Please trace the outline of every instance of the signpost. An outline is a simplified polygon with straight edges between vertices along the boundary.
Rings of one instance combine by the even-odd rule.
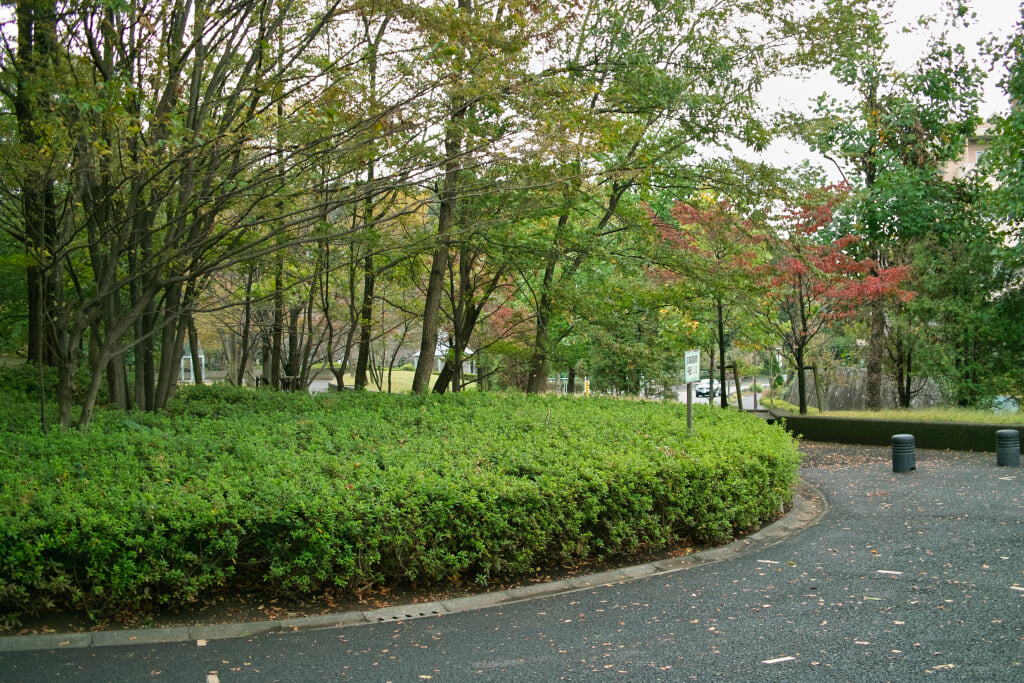
[[[693,401],[693,383],[700,380],[700,350],[691,350],[684,353],[684,381],[686,385],[687,397],[687,424],[689,432],[692,433],[693,425],[693,413],[692,409]]]

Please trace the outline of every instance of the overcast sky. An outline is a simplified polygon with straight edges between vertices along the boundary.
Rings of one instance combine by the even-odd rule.
[[[952,34],[953,38],[965,46],[969,55],[978,58],[984,68],[989,69],[990,65],[978,49],[978,41],[993,36],[1005,38],[1013,32],[1021,17],[1021,4],[1012,0],[968,0],[968,4],[977,16],[970,27]],[[940,0],[897,0],[894,19],[900,24],[912,25],[921,14],[940,12],[944,3]],[[989,77],[981,113],[984,118],[1003,111],[1008,107],[1008,101],[996,85],[1002,73],[992,72]],[[900,65],[912,65],[924,43],[895,36],[890,42],[894,60]]]
[[[969,56],[976,57],[987,72],[991,67],[978,48],[978,41],[991,36],[1006,37],[1014,30],[1021,18],[1021,3],[1014,0],[966,0],[976,15],[970,27],[951,32],[951,38],[964,45]],[[924,14],[940,14],[945,2],[941,0],[895,0],[893,23],[890,29],[890,58],[898,67],[909,68],[925,49],[927,37],[920,29],[908,36],[899,29],[903,26],[916,26],[918,17]],[[764,103],[773,110],[809,111],[811,102],[821,93],[827,91],[841,93],[824,73],[821,77],[800,81],[784,80],[771,83],[764,91]],[[990,72],[980,113],[984,118],[1007,111],[1009,101],[996,85],[1003,72],[999,70]],[[796,164],[807,158],[814,163],[820,163],[807,149],[797,143],[782,141],[773,145],[765,156],[774,163]]]

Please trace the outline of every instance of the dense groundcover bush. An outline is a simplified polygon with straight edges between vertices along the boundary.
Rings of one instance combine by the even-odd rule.
[[[257,585],[272,593],[308,593],[330,587],[356,588],[405,581],[422,583],[514,577],[545,566],[619,554],[676,541],[718,542],[756,526],[790,499],[799,459],[795,444],[782,430],[750,416],[717,409],[697,410],[693,437],[686,434],[685,406],[606,399],[572,399],[478,393],[442,396],[395,396],[351,392],[315,397],[214,386],[183,390],[165,414],[101,413],[90,431],[43,434],[25,424],[24,410],[3,411],[19,419],[0,422],[0,617],[10,626],[26,613],[72,608],[99,618],[120,610],[183,605],[205,591]]]

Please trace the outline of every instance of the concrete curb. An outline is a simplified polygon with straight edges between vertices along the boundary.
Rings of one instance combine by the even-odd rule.
[[[282,620],[166,628],[0,637],[0,653],[145,644],[177,643],[193,641],[203,644],[207,641],[306,630],[349,627],[374,623],[393,622],[475,610],[616,584],[680,571],[692,567],[728,560],[771,546],[817,522],[828,510],[827,501],[816,487],[800,479],[795,490],[792,509],[780,519],[756,532],[721,547],[684,556],[583,576],[435,602],[425,602],[366,611],[355,611]]]

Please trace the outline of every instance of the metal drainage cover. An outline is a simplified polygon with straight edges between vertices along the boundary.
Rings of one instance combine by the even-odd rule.
[[[383,622],[405,620],[435,616],[449,612],[440,602],[425,602],[403,606],[383,608],[362,613],[368,622]]]

